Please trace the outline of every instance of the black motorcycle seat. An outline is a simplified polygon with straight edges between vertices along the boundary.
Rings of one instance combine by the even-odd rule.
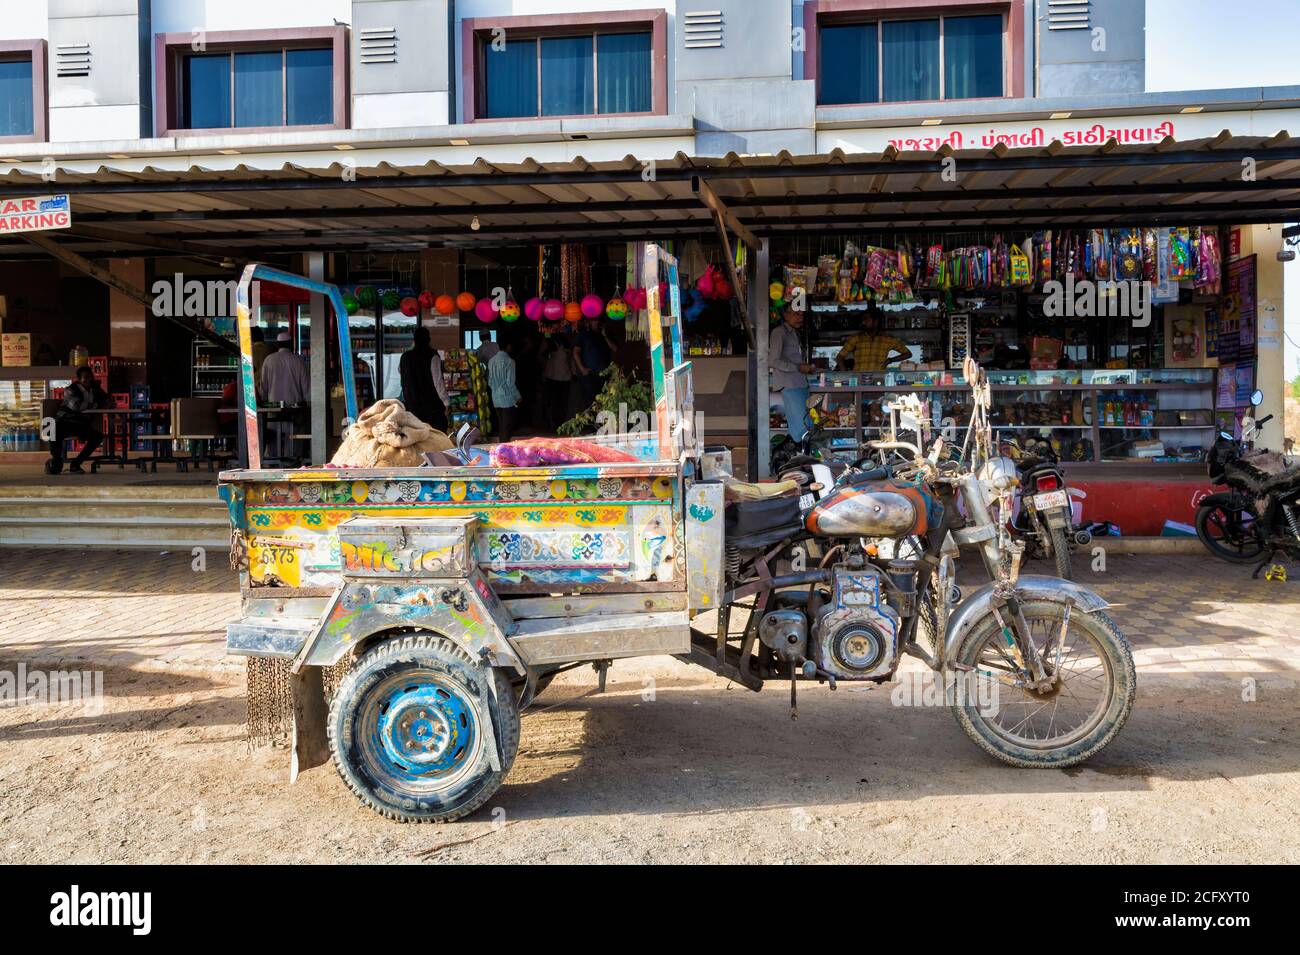
[[[727,505],[724,518],[725,539],[727,545],[750,549],[765,547],[798,533],[802,527],[798,495],[788,495],[750,501],[738,501]]]

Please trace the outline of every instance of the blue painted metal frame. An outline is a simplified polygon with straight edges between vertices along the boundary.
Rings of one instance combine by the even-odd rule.
[[[250,295],[254,282],[266,281],[323,295],[328,299],[336,319],[345,399],[345,415],[354,422],[358,414],[355,379],[347,312],[337,286],[257,263],[250,263],[244,270],[237,288],[237,313],[245,428],[247,437],[249,469],[261,469],[261,457],[251,345],[252,316]]]

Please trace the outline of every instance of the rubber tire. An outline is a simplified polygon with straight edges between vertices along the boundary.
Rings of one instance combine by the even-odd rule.
[[[1198,508],[1195,520],[1195,528],[1198,537],[1210,553],[1217,558],[1234,564],[1251,565],[1260,563],[1265,557],[1264,546],[1262,540],[1258,550],[1248,556],[1222,550],[1209,535],[1206,525],[1210,514],[1217,510],[1228,511],[1229,505],[1217,501],[1208,505],[1203,503]],[[1251,515],[1253,525],[1257,525],[1258,518],[1253,509],[1249,506],[1240,509]]]
[[[1055,527],[1047,529],[1057,577],[1067,580],[1072,580],[1072,572],[1070,546],[1064,528]]]
[[[519,712],[509,679],[498,668],[487,671],[453,640],[431,633],[403,634],[376,645],[357,661],[340,683],[332,699],[327,727],[329,745],[339,776],[366,806],[386,817],[400,822],[449,822],[475,812],[494,795],[506,777],[518,751],[520,735]],[[488,689],[482,680],[485,676],[495,680],[498,705],[497,735],[501,772],[491,770],[485,747],[474,772],[451,793],[420,798],[401,797],[375,787],[360,768],[351,729],[357,717],[355,709],[368,689],[397,670],[416,667],[438,670],[456,682],[485,707],[491,704],[481,695]]]
[[[1119,684],[1114,690],[1106,712],[1092,732],[1059,752],[1036,750],[1017,746],[983,729],[983,722],[971,715],[978,709],[976,705],[956,705],[952,707],[957,722],[979,747],[998,760],[1020,768],[1060,769],[1086,761],[1110,743],[1124,725],[1131,712],[1136,695],[1137,676],[1130,644],[1103,610],[1086,613],[1077,610],[1071,614],[1070,627],[1087,627],[1101,644]],[[977,649],[986,637],[999,629],[996,618],[990,613],[966,635],[956,652],[954,662],[973,665]],[[1060,611],[1064,605],[1053,601],[1037,600],[1021,603],[1025,616],[1031,618],[1048,610]]]

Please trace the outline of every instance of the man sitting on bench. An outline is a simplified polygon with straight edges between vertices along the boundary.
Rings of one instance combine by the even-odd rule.
[[[77,371],[75,381],[65,388],[62,403],[55,417],[55,440],[49,444],[51,457],[46,469],[49,474],[59,474],[63,467],[63,442],[70,437],[84,441],[84,446],[70,465],[69,472],[76,474],[85,473],[81,465],[98,449],[103,440],[103,434],[94,427],[84,412],[95,408],[108,407],[109,397],[98,385],[90,368],[82,365]]]

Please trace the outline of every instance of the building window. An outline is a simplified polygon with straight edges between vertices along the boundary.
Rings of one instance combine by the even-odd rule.
[[[491,119],[547,117],[651,112],[654,108],[652,78],[652,32],[599,32],[560,36],[544,35],[520,38],[512,35],[503,46],[494,46],[489,36],[483,38],[478,51],[483,80],[480,116]]]
[[[30,137],[35,133],[35,111],[33,73],[33,65],[31,57],[0,58],[0,137]]]
[[[333,51],[329,48],[276,48],[188,54],[181,59],[180,124],[184,129],[207,129],[330,125],[333,121]]]
[[[844,23],[820,26],[819,35],[819,103],[825,105],[858,104],[976,98],[1003,96],[1005,87],[1003,15],[982,15]]]

